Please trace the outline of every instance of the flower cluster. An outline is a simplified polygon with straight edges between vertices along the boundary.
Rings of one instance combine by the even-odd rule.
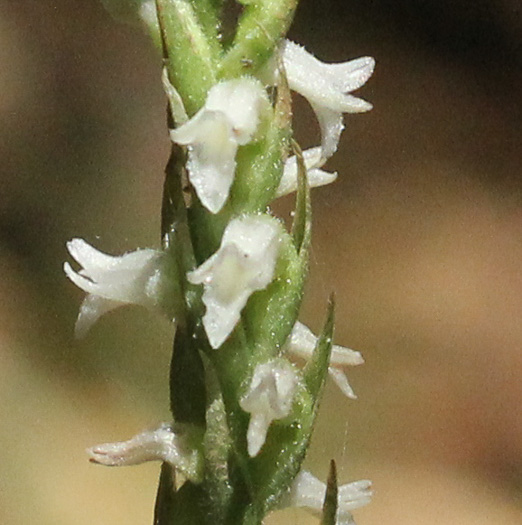
[[[316,114],[322,135],[321,145],[304,151],[302,160],[290,155],[281,166],[275,198],[297,191],[300,169],[305,170],[309,187],[319,186],[333,182],[338,175],[321,169],[337,148],[343,125],[343,114],[370,110],[370,104],[349,94],[365,83],[373,72],[374,60],[366,57],[341,64],[326,64],[319,61],[295,43],[285,40],[262,76],[268,85],[251,76],[218,82],[209,90],[204,105],[189,119],[175,88],[166,82],[178,126],[170,132],[171,141],[186,148],[188,159],[186,168],[189,182],[201,204],[212,216],[221,213],[229,199],[237,173],[237,154],[241,147],[255,144],[262,139],[273,115],[267,88],[285,79],[289,88],[305,97]],[[184,282],[197,287],[201,286],[201,300],[205,308],[201,322],[212,351],[218,352],[234,332],[250,299],[279,279],[278,270],[287,234],[282,223],[270,214],[244,213],[229,218],[222,232],[220,246],[211,256],[182,276]],[[148,249],[140,250],[117,257],[101,253],[81,239],[74,239],[67,244],[70,254],[82,268],[77,272],[66,262],[64,268],[66,275],[87,294],[79,313],[75,331],[82,336],[101,315],[121,305],[136,304],[157,310],[175,322],[176,312],[167,295],[178,292],[173,284],[166,251]],[[246,438],[249,457],[256,457],[262,450],[273,422],[290,417],[297,398],[296,392],[304,385],[303,373],[288,359],[296,358],[311,362],[319,339],[303,324],[296,322],[278,354],[255,365],[243,380],[243,393],[238,401],[242,410],[250,416]],[[126,442],[100,445],[89,450],[91,461],[106,465],[127,465],[157,459],[168,463],[195,482],[201,479],[201,451],[193,432],[163,424],[156,430],[142,433]],[[300,471],[291,489],[280,505],[308,507],[320,511],[326,487],[306,471]],[[342,368],[363,363],[360,352],[333,345],[327,372],[347,397],[356,398]],[[366,503],[371,495],[369,482],[363,481],[341,486],[338,519],[339,524],[352,524],[350,510]]]

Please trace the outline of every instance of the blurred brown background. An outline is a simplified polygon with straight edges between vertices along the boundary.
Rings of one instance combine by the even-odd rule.
[[[331,456],[340,463],[341,480],[372,478],[376,492],[373,504],[357,512],[359,525],[522,524],[522,177],[522,11],[518,0],[303,0],[291,36],[325,61],[339,61],[367,54],[377,58],[377,72],[360,94],[376,106],[370,114],[348,116],[340,150],[327,167],[340,172],[337,184],[315,191],[315,241],[308,294],[301,319],[318,329],[328,295],[334,288],[338,302],[337,342],[363,351],[367,364],[348,373],[360,400],[348,402],[329,384],[308,463],[317,475],[324,475]],[[78,235],[111,254],[158,244],[162,173],[169,147],[164,125],[165,107],[158,55],[138,28],[115,24],[97,1],[63,0],[50,1],[0,0],[0,185],[0,420],[0,523],[12,525],[143,525],[151,522],[158,465],[109,470],[88,464],[83,449],[98,442],[119,440],[168,417],[167,374],[172,331],[166,323],[138,308],[121,309],[103,318],[84,341],[74,341],[72,330],[82,295],[62,274],[66,240]],[[306,147],[319,139],[312,113],[301,100],[296,101],[297,134]],[[291,510],[273,521],[280,523],[308,523],[306,515]],[[289,214],[292,199],[276,204],[280,213]]]

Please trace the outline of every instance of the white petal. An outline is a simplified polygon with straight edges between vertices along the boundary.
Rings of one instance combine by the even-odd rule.
[[[328,372],[336,384],[340,389],[344,395],[351,399],[357,399],[357,397],[349,383],[345,373],[343,371],[333,367],[329,367]]]
[[[319,515],[322,510],[324,500],[326,492],[326,484],[320,481],[314,476],[310,472],[302,470],[296,477],[291,487],[290,491],[283,499],[279,508],[294,507],[305,507],[315,515]],[[349,525],[354,523],[350,510],[358,508],[367,504],[371,498],[371,482],[367,480],[363,480],[341,485],[338,489],[338,502],[337,525]]]
[[[253,79],[243,78],[220,83],[211,88],[204,106],[193,118],[176,129],[170,131],[171,139],[177,143],[189,146],[189,158],[187,166],[189,179],[203,205],[213,213],[217,213],[222,208],[228,197],[233,180],[236,166],[235,158],[238,146],[246,144],[251,141],[259,123],[261,112],[268,107],[267,95],[261,84]]]
[[[359,352],[337,345],[333,345],[332,348],[328,372],[336,384],[348,398],[357,399],[353,391],[344,372],[340,368],[344,366],[355,366],[364,363],[362,356]],[[310,359],[314,351],[318,339],[305,324],[297,322],[294,326],[285,347],[290,354],[306,360]]]
[[[266,287],[273,280],[275,267],[279,251],[281,228],[280,224],[273,219],[265,216],[245,216],[232,220],[225,230],[219,250],[195,270],[186,274],[190,283],[204,285],[203,301],[206,307],[203,323],[212,348],[218,348],[230,334],[240,317],[240,313],[251,294]]]
[[[163,252],[150,249],[139,250],[119,256],[112,256],[100,252],[81,239],[74,239],[66,244],[71,255],[82,267],[79,271],[75,271],[68,262],[64,263],[64,271],[71,281],[89,294],[82,305],[76,326],[76,334],[80,336],[86,333],[89,327],[103,314],[121,305],[128,304],[136,304],[154,308],[160,306],[163,288],[162,284],[166,284],[163,267],[164,256]]]
[[[240,405],[243,410],[250,413],[251,417],[247,434],[248,452],[251,457],[256,456],[264,444],[269,427],[272,421],[283,418],[289,415],[292,405],[294,393],[298,382],[298,376],[293,366],[285,360],[278,359],[256,366],[248,391],[240,400]]]
[[[342,112],[329,109],[329,108],[313,103],[311,105],[315,112],[321,129],[321,140],[322,154],[324,161],[331,157],[337,150],[341,134],[344,128]]]
[[[112,301],[96,295],[88,294],[85,298],[80,308],[79,314],[75,326],[75,336],[79,339],[85,337],[85,336],[95,322],[104,314],[124,304],[118,301]]]
[[[308,182],[311,187],[317,187],[325,185],[335,181],[337,177],[337,173],[329,173],[318,168],[323,165],[322,154],[322,148],[316,147],[303,151],[303,158],[307,172]],[[297,190],[298,184],[298,169],[296,156],[292,156],[286,161],[282,177],[276,193],[276,197],[281,197]]]
[[[238,144],[243,145],[249,142],[256,131],[259,123],[260,115],[269,105],[266,93],[262,85],[257,81],[252,78],[242,78],[216,84],[210,91],[205,106],[206,110],[223,112],[227,117],[231,125]]]
[[[317,59],[302,47],[292,42],[286,40],[283,49],[283,59],[289,86],[293,90],[299,93],[310,101],[333,110],[351,112],[366,111],[372,107],[364,101],[347,103],[345,98],[347,93],[362,86],[373,72],[374,62],[370,57],[365,57],[341,64],[325,64]],[[357,97],[349,97],[353,100]]]
[[[177,468],[194,481],[200,481],[201,473],[201,459],[198,450],[191,446],[194,440],[189,432],[176,432],[167,424],[163,424],[158,428],[151,431],[145,431],[124,442],[107,443],[95,446],[86,450],[91,462],[107,466],[128,466],[135,465],[150,461],[164,461]]]
[[[371,109],[373,105],[348,93],[362,86],[371,75],[373,71],[375,63],[371,57],[364,57],[348,62],[337,64],[327,64],[318,60],[299,45],[287,40],[282,46],[282,56],[289,87],[303,96],[308,100],[315,112],[321,128],[323,155],[323,159],[328,159],[336,150],[343,127],[343,113],[365,112]]]

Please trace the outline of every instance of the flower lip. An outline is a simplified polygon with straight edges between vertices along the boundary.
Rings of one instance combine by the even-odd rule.
[[[226,228],[219,250],[194,271],[188,273],[187,278],[191,284],[204,284],[203,301],[206,307],[203,324],[212,348],[219,348],[230,334],[239,320],[241,311],[246,304],[251,294],[266,287],[273,280],[281,239],[281,225],[275,219],[265,216],[242,216],[231,221]]]
[[[187,166],[189,179],[203,205],[213,213],[219,212],[227,200],[234,177],[236,166],[235,158],[238,147],[253,141],[263,113],[269,108],[268,96],[260,82],[251,78],[243,78],[226,81],[214,85],[209,92],[204,106],[188,121],[170,132],[171,140],[179,144],[189,146],[189,158]]]
[[[243,410],[251,414],[247,435],[248,452],[251,457],[256,456],[260,451],[265,441],[270,424],[275,420],[284,418],[288,416],[292,407],[293,398],[298,381],[298,377],[295,369],[289,362],[282,359],[276,359],[256,366],[251,382],[247,391],[240,401],[240,405]]]

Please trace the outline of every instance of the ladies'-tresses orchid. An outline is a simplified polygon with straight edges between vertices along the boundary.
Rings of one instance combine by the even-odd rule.
[[[240,405],[242,409],[251,414],[247,435],[248,453],[252,458],[258,454],[266,439],[267,432],[272,421],[288,416],[292,407],[293,397],[298,381],[298,375],[293,365],[283,359],[276,359],[269,362],[257,365],[247,392],[240,400]]]
[[[359,352],[337,345],[333,345],[332,348],[328,372],[336,384],[345,395],[350,398],[356,399],[356,395],[351,387],[345,374],[341,368],[345,366],[356,366],[364,363],[362,356]],[[291,355],[307,360],[312,356],[317,342],[317,338],[308,327],[298,321],[294,326],[290,336],[285,346],[286,351]]]
[[[186,274],[190,283],[204,285],[203,301],[206,307],[206,312],[202,319],[210,344],[214,348],[219,348],[232,331],[240,317],[240,313],[251,294],[266,287],[273,279],[280,246],[282,227],[278,221],[271,217],[261,215],[257,216],[244,216],[232,220],[225,229],[220,247],[217,252],[195,270]]]
[[[263,111],[268,110],[269,104],[267,95],[260,82],[251,78],[241,78],[217,84],[210,89],[204,107],[187,122],[170,132],[171,140],[179,144],[189,146],[188,177],[203,205],[213,213],[217,213],[223,206],[228,197],[234,176],[236,164],[235,158],[238,147],[252,141],[261,119]]]
[[[101,315],[118,307],[127,304],[136,304],[151,308],[159,308],[170,317],[174,313],[167,308],[164,299],[169,292],[170,285],[165,276],[164,270],[166,262],[163,252],[151,249],[142,249],[119,256],[113,256],[100,252],[83,240],[77,238],[67,242],[67,249],[71,255],[82,268],[78,271],[74,270],[68,262],[64,263],[64,270],[67,276],[80,288],[88,293],[81,306],[75,329],[76,336],[81,338]]]
[[[197,482],[201,481],[203,462],[201,450],[202,431],[194,426],[163,423],[157,429],[144,431],[127,441],[102,444],[86,449],[91,462],[107,466],[127,466],[136,465],[150,461],[162,461],[168,463],[185,475],[189,479]]]
[[[343,127],[343,113],[355,113],[368,111],[373,108],[370,103],[349,94],[363,85],[373,73],[375,62],[372,57],[364,57],[342,63],[328,64],[319,61],[302,47],[286,39],[281,48],[281,56],[289,88],[307,98],[314,111],[321,127],[322,141],[321,145],[323,162],[335,153]]]
[[[279,504],[279,509],[290,507],[304,507],[315,515],[320,515],[323,505],[326,489],[326,484],[320,481],[308,471],[302,470],[296,477],[289,492]],[[338,507],[336,525],[355,525],[352,515],[350,511],[361,507],[369,503],[372,495],[371,486],[371,481],[367,480],[362,480],[338,486]]]

